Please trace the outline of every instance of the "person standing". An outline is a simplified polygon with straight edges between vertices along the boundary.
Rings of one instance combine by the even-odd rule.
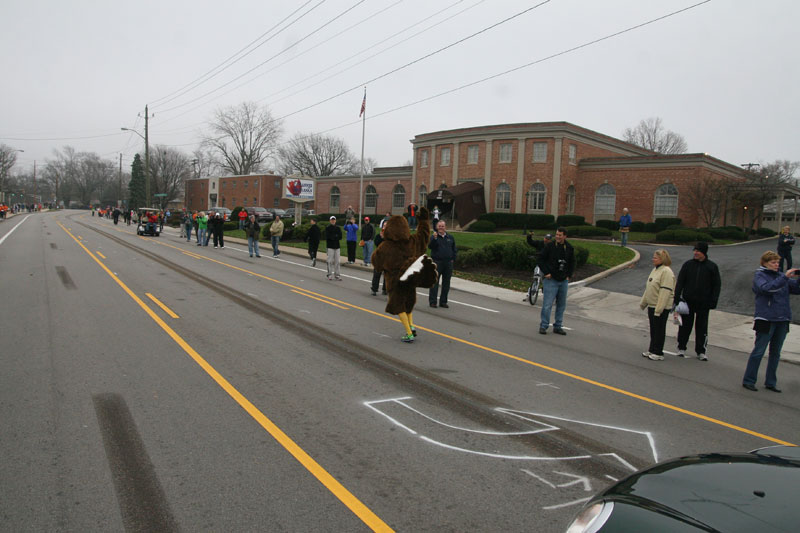
[[[191,235],[192,231],[193,223],[192,215],[187,211],[184,215],[183,223],[185,230],[184,229],[187,242],[191,242]]]
[[[256,219],[255,215],[250,215],[248,220],[244,226],[244,231],[248,241],[248,249],[250,257],[257,256],[255,257],[260,258],[259,243],[261,228]]]
[[[417,221],[416,217],[418,208],[416,204],[412,202],[407,206],[408,220],[410,230],[415,230],[417,226]]]
[[[223,216],[220,212],[216,212],[214,217],[212,221],[212,232],[213,236],[214,248],[224,248],[224,220]]]
[[[373,269],[373,275],[371,285],[371,293],[374,297],[377,293],[380,284],[380,280],[383,273],[381,270]],[[384,239],[384,233],[382,227],[379,233],[374,242],[376,249]],[[382,287],[382,294],[385,295],[387,294],[385,276]]]
[[[275,215],[275,219],[272,223],[270,227],[271,244],[273,249],[273,257],[280,255],[279,246],[280,239],[284,231],[284,224],[281,219],[280,215]]]
[[[646,284],[645,291],[639,304],[642,310],[647,309],[650,329],[650,343],[648,351],[642,352],[642,356],[655,361],[664,360],[663,350],[666,332],[666,327],[669,315],[669,307],[673,300],[673,292],[675,285],[675,276],[670,267],[671,259],[667,251],[662,248],[654,252],[652,259],[653,269],[649,275]]]
[[[623,213],[619,221],[619,229],[621,236],[621,246],[626,247],[632,221],[628,208],[623,208]]]
[[[248,221],[247,211],[243,208],[239,211],[238,215],[239,223],[239,229],[242,230],[244,229],[244,226]]]
[[[206,236],[208,224],[208,218],[202,210],[198,215],[196,221],[198,225],[197,228],[197,240],[198,238],[197,246],[207,246],[207,240]]]
[[[688,307],[688,314],[682,315],[682,322],[678,332],[678,357],[685,357],[689,338],[694,325],[695,331],[695,349],[698,359],[707,362],[708,326],[709,311],[716,308],[721,288],[721,280],[718,266],[708,259],[708,243],[701,241],[696,244],[693,251],[693,258],[683,264],[679,273],[675,289],[674,302],[676,306],[681,300],[685,301]]]
[[[340,243],[342,236],[341,228],[336,225],[336,216],[330,216],[330,223],[325,229],[325,234],[327,250],[327,279],[331,281],[333,275],[337,281],[341,281],[340,270]]]
[[[169,219],[171,215],[171,210],[167,209],[164,214],[164,216],[161,221],[161,230],[163,233],[163,226],[165,222],[169,224]]]
[[[543,285],[543,300],[539,333],[546,334],[549,327],[553,302],[556,302],[555,320],[553,324],[553,332],[560,335],[567,335],[563,328],[563,317],[567,302],[568,284],[573,274],[575,266],[574,248],[566,239],[566,230],[563,226],[556,230],[555,239],[546,245],[539,254],[538,262],[544,276]]]
[[[354,264],[356,257],[356,250],[358,227],[354,218],[350,218],[344,227],[346,234],[347,255],[348,259],[347,264]]]
[[[364,217],[364,224],[361,231],[361,241],[363,241],[363,264],[368,267],[371,266],[371,256],[374,248],[375,230],[374,226],[370,222],[370,217]]]
[[[384,217],[381,221],[378,228],[382,230],[391,217],[391,213],[389,212],[387,212]]]
[[[348,221],[355,218],[355,212],[352,206],[353,205],[348,205],[347,209],[345,210],[344,217],[344,221]]]
[[[455,241],[452,235],[446,232],[446,225],[445,221],[441,220],[436,224],[436,231],[431,237],[429,241],[429,247],[431,250],[431,258],[436,265],[439,276],[438,282],[429,289],[429,303],[430,307],[437,308],[437,296],[441,284],[441,293],[439,297],[438,307],[444,308],[448,308],[448,297],[451,278],[453,271],[454,262],[457,253]]]
[[[441,212],[438,206],[435,206],[432,212],[433,228],[437,227],[440,218]]]
[[[790,226],[784,226],[781,233],[779,234],[777,251],[780,258],[779,272],[784,272],[784,260],[786,263],[786,270],[791,269],[793,264],[792,257],[792,247],[795,242],[795,238],[790,233]]]
[[[321,237],[321,232],[316,219],[312,217],[310,220],[311,225],[303,241],[308,241],[308,253],[312,261],[312,267],[316,266],[316,260],[319,244]]]
[[[777,369],[783,344],[788,331],[792,316],[789,294],[800,294],[800,281],[798,281],[798,269],[790,269],[784,274],[779,271],[781,257],[773,251],[767,251],[762,255],[759,269],[755,272],[752,289],[755,294],[754,329],[756,333],[754,347],[749,357],[742,383],[743,387],[752,391],[757,391],[756,384],[759,366],[768,345],[770,347],[765,379],[765,388],[779,394],[781,390],[777,387]]]

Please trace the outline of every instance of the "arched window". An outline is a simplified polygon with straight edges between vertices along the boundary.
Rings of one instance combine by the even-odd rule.
[[[575,187],[572,185],[570,185],[567,190],[566,195],[566,213],[571,214],[575,212],[575,196],[576,198]]]
[[[595,196],[595,203],[594,210],[595,220],[607,218],[614,219],[616,195],[615,188],[609,184],[602,184],[597,190]]]
[[[545,212],[546,192],[546,187],[541,183],[536,183],[531,186],[528,195],[528,212]]]
[[[427,198],[428,194],[427,189],[424,185],[421,185],[419,189],[419,205],[422,206],[427,206]]]
[[[372,209],[371,213],[374,213],[377,206],[377,202],[378,196],[377,192],[374,186],[368,185],[365,190],[365,209]]]
[[[497,186],[496,191],[496,196],[495,211],[510,211],[511,188],[507,183],[502,183]]]
[[[667,183],[660,186],[656,191],[654,205],[654,217],[673,217],[677,216],[678,210],[678,192],[676,187],[672,183]]]
[[[405,191],[402,185],[398,184],[394,188],[392,192],[392,205],[393,209],[400,209],[402,210],[405,206]]]
[[[338,212],[340,201],[340,189],[336,186],[332,186],[330,192],[330,212]]]

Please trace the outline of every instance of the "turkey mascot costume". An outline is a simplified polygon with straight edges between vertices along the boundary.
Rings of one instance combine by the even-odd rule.
[[[373,268],[384,273],[386,288],[388,294],[387,313],[397,315],[404,327],[406,335],[400,338],[405,342],[412,342],[416,336],[416,329],[413,322],[412,313],[416,300],[416,287],[430,288],[436,283],[438,276],[435,264],[426,254],[431,232],[428,209],[422,207],[418,214],[418,226],[415,234],[411,235],[409,224],[404,216],[393,216],[385,223],[383,233],[384,239],[372,255]]]

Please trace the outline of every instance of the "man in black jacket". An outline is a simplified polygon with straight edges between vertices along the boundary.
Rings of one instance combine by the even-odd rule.
[[[444,308],[448,308],[448,295],[452,273],[457,251],[455,242],[453,236],[446,232],[446,224],[444,220],[440,220],[437,224],[436,231],[431,237],[429,243],[429,247],[431,250],[431,257],[436,265],[439,275],[439,279],[435,285],[430,288],[429,293],[429,303],[430,307],[437,308],[437,296],[440,283],[442,288],[439,300],[438,307]]]
[[[555,240],[548,243],[539,254],[538,263],[544,276],[543,285],[543,298],[539,334],[546,334],[549,327],[553,302],[556,302],[555,320],[553,324],[553,332],[560,335],[567,335],[563,328],[563,317],[566,306],[567,298],[568,284],[573,274],[575,266],[575,259],[573,247],[566,240],[566,228],[560,227],[556,231]]]
[[[325,230],[325,234],[327,249],[327,277],[330,281],[335,276],[336,281],[342,281],[340,274],[340,242],[342,238],[342,234],[341,230],[336,224],[336,216],[330,216],[330,223]]]
[[[683,264],[678,275],[674,296],[676,305],[683,299],[689,307],[689,313],[681,316],[682,322],[678,332],[678,357],[685,357],[688,342],[693,326],[695,327],[695,349],[698,359],[705,361],[709,360],[706,353],[708,338],[707,332],[709,311],[716,308],[721,288],[721,279],[717,265],[708,259],[708,243],[700,241],[695,246],[692,259]]]
[[[313,216],[310,220],[311,225],[303,241],[308,241],[308,253],[312,261],[312,267],[316,266],[316,258],[319,244],[321,237],[321,232],[316,220]]]

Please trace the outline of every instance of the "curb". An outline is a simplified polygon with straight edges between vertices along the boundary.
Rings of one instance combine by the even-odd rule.
[[[571,286],[588,285],[594,282],[609,276],[620,271],[631,267],[638,263],[641,257],[639,251],[631,247],[627,247],[634,252],[634,258],[626,262],[611,268],[579,281],[568,284]]]

